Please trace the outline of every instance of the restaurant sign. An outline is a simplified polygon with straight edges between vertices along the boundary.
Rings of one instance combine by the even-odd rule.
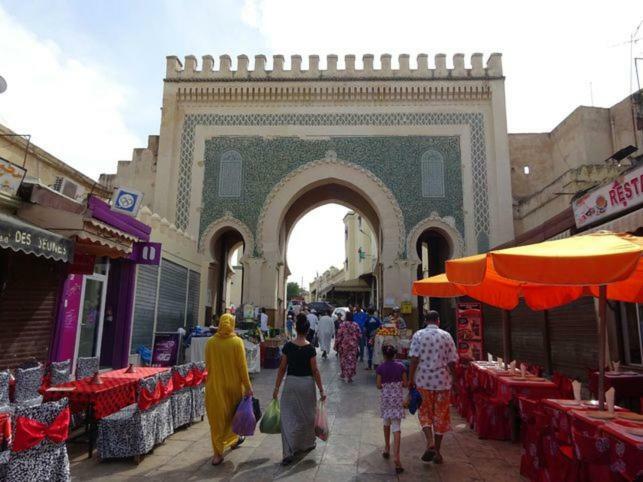
[[[51,259],[58,261],[69,262],[73,257],[73,242],[66,238],[46,230],[30,224],[16,217],[0,213],[0,247],[17,252],[21,252]]]
[[[626,173],[614,180],[593,190],[586,193],[572,203],[576,227],[581,228],[618,213],[643,204],[643,165]]]

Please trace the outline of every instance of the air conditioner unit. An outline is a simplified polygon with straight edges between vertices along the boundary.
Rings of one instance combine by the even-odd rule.
[[[79,186],[74,182],[64,177],[57,177],[55,183],[54,181],[53,189],[70,198],[75,200],[79,192]]]

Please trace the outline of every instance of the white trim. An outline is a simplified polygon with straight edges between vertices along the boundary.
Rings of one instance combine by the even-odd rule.
[[[139,269],[140,265],[136,264],[135,267],[135,276],[133,290],[132,304],[132,308],[130,316],[129,344],[128,349],[128,359],[130,355],[131,357],[132,339],[133,331],[134,315],[136,307],[137,290]]]
[[[162,264],[164,260],[162,256],[159,261],[157,277],[156,293],[154,309],[154,317],[152,330],[151,337],[151,346],[153,350],[154,339],[157,326],[158,316],[158,307],[160,287],[160,283],[162,272]]]

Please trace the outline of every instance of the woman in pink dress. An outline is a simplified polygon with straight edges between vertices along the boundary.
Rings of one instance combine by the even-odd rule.
[[[340,324],[335,343],[336,350],[338,351],[341,371],[340,377],[352,384],[352,378],[355,376],[357,363],[357,359],[359,347],[359,341],[361,337],[361,332],[358,324],[353,321],[351,312],[345,314],[345,320]]]

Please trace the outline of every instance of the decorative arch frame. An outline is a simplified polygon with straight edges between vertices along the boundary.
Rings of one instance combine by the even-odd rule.
[[[392,191],[371,171],[359,165],[338,159],[334,151],[328,151],[323,159],[312,161],[290,172],[275,185],[266,198],[260,212],[257,227],[257,249],[259,253],[265,255],[269,252],[278,258],[282,257],[279,240],[279,234],[284,217],[293,201],[306,192],[301,187],[328,181],[338,182],[359,193],[371,204],[379,219],[384,241],[380,249],[383,262],[390,263],[403,256],[405,245],[405,227],[403,213]],[[360,179],[359,185],[348,180],[356,176]]]
[[[434,211],[426,218],[416,224],[410,231],[408,235],[406,248],[407,252],[407,258],[418,265],[421,261],[417,253],[416,245],[419,238],[426,230],[433,229],[442,233],[450,247],[451,253],[451,258],[455,258],[464,256],[465,250],[465,243],[463,238],[456,227],[455,221],[451,216],[442,217]]]
[[[226,212],[223,216],[210,223],[201,236],[199,244],[199,253],[206,253],[206,249],[210,246],[212,240],[218,232],[226,228],[232,228],[238,231],[241,235],[243,239],[245,247],[244,250],[244,257],[252,257],[255,249],[255,243],[254,236],[252,232],[245,223],[233,216],[230,212]]]

